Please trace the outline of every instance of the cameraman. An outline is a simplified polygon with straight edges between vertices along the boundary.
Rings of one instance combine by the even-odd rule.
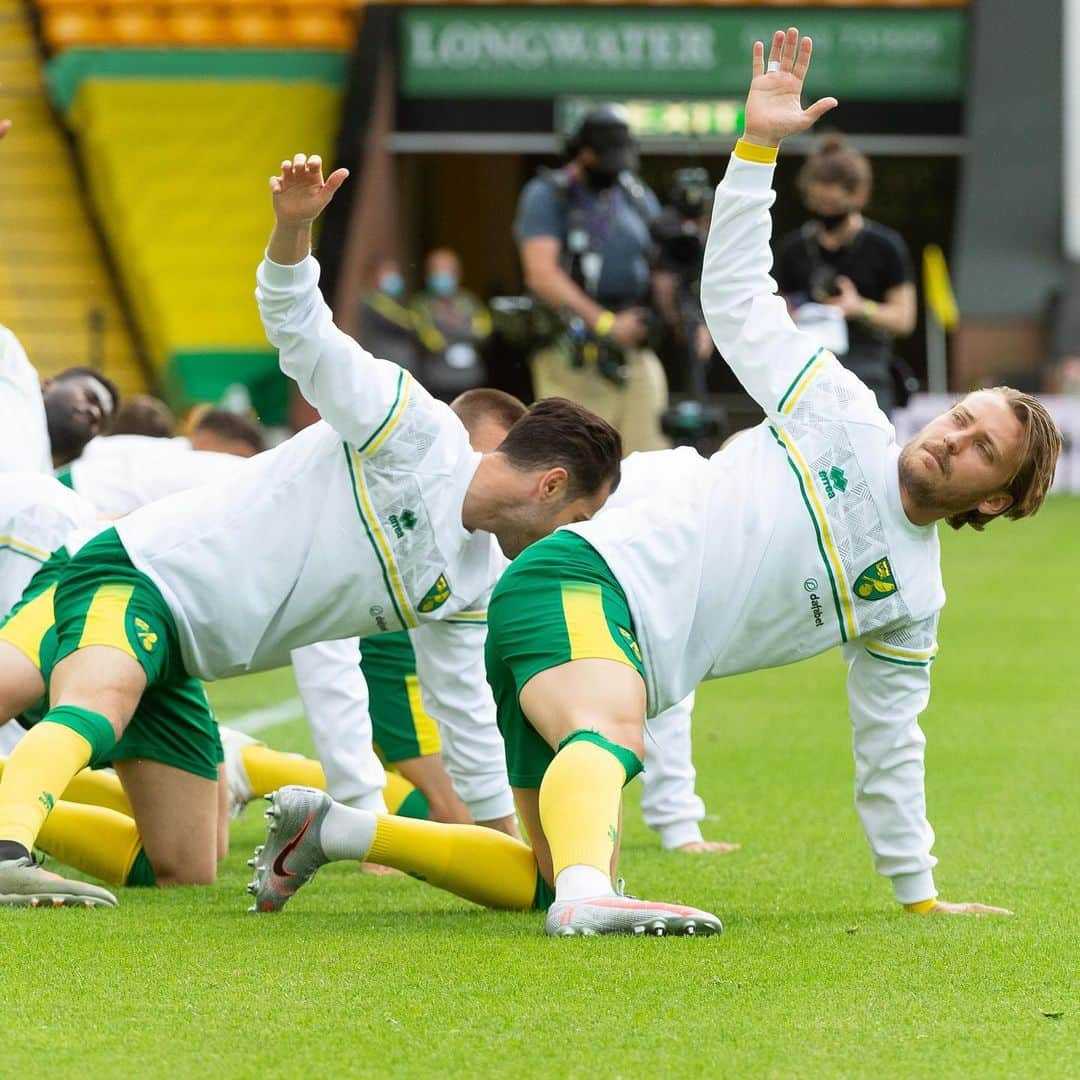
[[[561,314],[563,323],[554,340],[535,350],[529,359],[536,397],[566,396],[600,415],[620,431],[625,452],[665,448],[668,444],[660,429],[660,417],[666,405],[667,389],[663,368],[648,343],[647,303],[651,292],[649,225],[660,211],[655,195],[634,176],[639,158],[624,109],[606,104],[588,111],[569,143],[570,162],[562,169],[545,172],[530,181],[521,194],[514,227],[527,288],[544,304]]]
[[[773,275],[801,327],[812,329],[843,363],[874,391],[880,408],[888,415],[901,403],[904,389],[910,385],[910,372],[893,357],[894,339],[911,335],[916,325],[917,305],[912,264],[906,245],[898,233],[861,215],[871,192],[872,176],[869,159],[846,144],[842,134],[827,135],[799,172],[798,185],[812,220],[777,242]]]
[[[670,326],[683,353],[690,352],[698,365],[707,364],[714,354],[714,344],[704,321],[700,301],[700,280],[711,205],[711,185],[707,171],[699,167],[678,169],[674,175],[669,201],[650,227],[656,247],[654,282],[654,296],[657,307]]]

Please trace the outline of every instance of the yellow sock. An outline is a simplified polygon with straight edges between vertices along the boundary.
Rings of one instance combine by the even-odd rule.
[[[76,869],[109,883],[122,885],[127,883],[133,866],[141,850],[141,840],[133,818],[101,806],[61,801],[56,804],[37,837],[37,846],[58,860]]]
[[[67,726],[46,720],[34,726],[12,751],[0,782],[0,839],[15,842],[28,849],[32,848],[48,815],[74,776],[89,763],[92,751],[91,742]]]
[[[551,852],[555,877],[568,866],[581,865],[592,866],[609,876],[620,821],[621,791],[627,779],[627,771],[618,756],[604,746],[582,739],[563,745],[546,771],[539,792],[539,810],[541,822]]]
[[[396,868],[469,900],[489,907],[519,910],[531,909],[537,886],[537,865],[531,849],[523,843],[495,830],[477,826],[444,824],[378,813],[373,843],[366,857],[368,861]]]
[[[310,786],[326,791],[326,781],[321,765],[316,761],[296,755],[276,751],[262,744],[252,744],[242,747],[241,758],[253,792],[257,796],[265,795],[287,785]]]
[[[106,807],[128,816],[134,817],[129,801],[117,776],[113,773],[100,770],[83,769],[75,776],[64,791],[61,797],[63,801]],[[0,776],[2,776],[7,758],[0,757]]]
[[[254,796],[262,796],[287,785],[300,785],[326,790],[325,775],[319,762],[296,755],[276,751],[262,744],[251,744],[242,748],[241,757]],[[417,789],[407,780],[399,774],[388,772],[384,795],[389,811],[395,814]],[[65,792],[65,798],[73,798]],[[98,801],[85,799],[75,801]]]
[[[119,779],[114,773],[98,770],[84,769],[75,776],[64,791],[62,797],[63,801],[102,807],[130,817],[134,816],[130,803]]]

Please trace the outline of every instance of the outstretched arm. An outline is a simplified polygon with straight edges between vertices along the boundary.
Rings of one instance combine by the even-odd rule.
[[[864,638],[845,646],[844,653],[849,664],[848,686],[855,764],[855,803],[879,873],[891,879],[897,900],[912,912],[922,914],[1012,914],[1006,910],[975,903],[951,903],[937,898],[932,869],[937,860],[930,854],[935,837],[926,816],[924,761],[925,737],[917,720],[929,701],[930,669],[936,650],[936,616],[874,638]]]
[[[834,98],[823,98],[804,110],[800,101],[803,84],[810,62],[812,42],[793,29],[773,35],[767,70],[762,43],[756,43],[753,52],[753,75],[746,106],[745,134],[736,146],[723,181],[718,186],[704,260],[700,294],[707,325],[719,350],[752,397],[774,418],[798,398],[796,392],[822,357],[816,357],[820,343],[796,329],[770,275],[772,262],[770,209],[775,197],[772,186],[777,149],[783,137],[804,131],[837,104]]]
[[[256,296],[268,341],[279,350],[280,369],[295,381],[304,397],[344,439],[366,457],[387,445],[413,393],[428,399],[399,366],[370,354],[337,327],[319,289],[319,265],[310,253],[312,225],[349,174],[341,168],[324,181],[320,159],[300,154],[282,164],[282,173],[270,180],[276,219],[265,257],[258,270]]]

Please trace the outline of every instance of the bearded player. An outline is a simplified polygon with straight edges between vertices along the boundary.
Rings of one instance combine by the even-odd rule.
[[[787,664],[840,646],[845,657],[855,760],[855,802],[878,871],[891,881],[897,901],[914,913],[1005,914],[1000,908],[940,901],[934,881],[933,834],[925,813],[924,738],[917,719],[928,702],[939,612],[944,603],[936,522],[980,530],[998,516],[1022,518],[1038,511],[1052,479],[1062,438],[1042,404],[1005,387],[971,394],[902,447],[867,387],[793,323],[769,273],[773,171],[781,139],[806,130],[837,103],[826,97],[804,110],[800,98],[812,47],[794,28],[774,35],[768,62],[756,43],[744,131],[717,192],[700,287],[704,312],[718,349],[766,414],[766,420],[708,461],[683,451],[660,452],[652,498],[564,529],[528,548],[502,577],[489,606],[487,664],[506,744],[509,776],[533,851],[506,838],[487,870],[503,886],[496,900],[503,907],[545,906],[533,874],[554,887],[545,925],[549,935],[716,933],[720,919],[692,907],[626,898],[611,887],[623,785],[642,768],[644,721],[685,695],[699,680]],[[256,910],[276,910],[325,860],[360,857],[423,873],[427,880],[474,899],[494,902],[461,876],[452,827],[414,822],[409,836],[386,829],[383,818],[337,806],[321,793],[286,788],[274,798],[268,842],[254,861]]]

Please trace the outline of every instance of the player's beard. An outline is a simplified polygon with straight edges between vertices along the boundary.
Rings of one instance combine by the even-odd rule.
[[[968,505],[960,506],[941,489],[949,474],[943,471],[933,474],[917,464],[917,455],[923,453],[925,446],[921,443],[910,442],[901,449],[898,465],[900,484],[914,503],[922,509],[931,512],[939,517],[969,509]]]

